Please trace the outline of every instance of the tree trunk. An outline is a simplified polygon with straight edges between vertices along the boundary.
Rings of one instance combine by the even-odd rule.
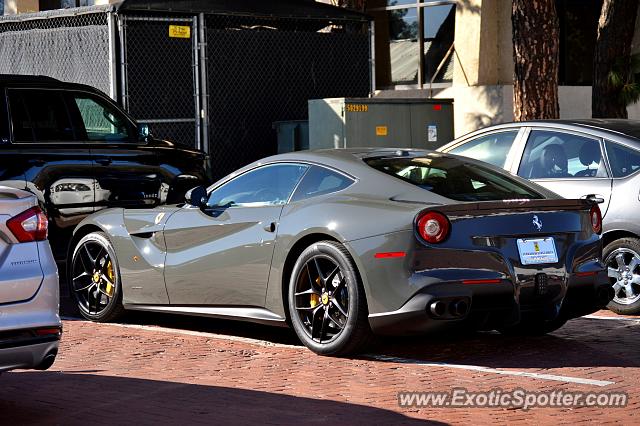
[[[538,119],[548,119],[559,118],[558,89],[559,45],[559,23],[554,0],[513,0],[512,12],[513,51],[515,68],[514,79],[514,120],[519,121]]]
[[[634,34],[635,24],[638,8],[638,0],[604,0],[598,25],[598,33],[593,66],[592,117],[597,118],[628,118],[626,104],[621,94],[622,86],[629,80],[631,64],[630,56],[632,39]],[[613,85],[608,76],[613,70],[622,84]]]

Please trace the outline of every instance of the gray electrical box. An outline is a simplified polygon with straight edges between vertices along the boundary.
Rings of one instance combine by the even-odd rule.
[[[328,99],[309,100],[309,149],[363,147],[388,147],[435,149],[454,139],[453,112],[453,101],[449,99],[431,99],[365,98],[334,98]]]

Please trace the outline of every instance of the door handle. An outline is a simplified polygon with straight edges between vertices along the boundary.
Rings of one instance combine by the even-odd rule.
[[[597,194],[589,194],[581,197],[581,199],[584,199],[589,200],[598,204],[604,203],[605,200],[603,195]]]
[[[100,164],[101,165],[107,166],[111,164],[112,163],[112,159],[108,158],[98,158],[100,159],[96,159],[96,163]]]
[[[270,223],[264,226],[263,229],[268,232],[275,232],[276,228],[276,222],[270,222]]]

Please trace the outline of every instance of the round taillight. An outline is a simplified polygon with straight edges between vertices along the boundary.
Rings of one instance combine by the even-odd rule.
[[[421,214],[417,221],[417,230],[422,239],[429,243],[440,243],[446,239],[450,230],[450,223],[448,219],[444,214],[438,212],[430,211]]]
[[[598,205],[594,204],[590,210],[590,220],[592,228],[594,233],[600,234],[602,230],[602,217],[600,209]]]

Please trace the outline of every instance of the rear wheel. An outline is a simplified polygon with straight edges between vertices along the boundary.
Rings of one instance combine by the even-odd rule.
[[[345,247],[333,241],[321,241],[307,248],[299,257],[293,269],[289,285],[288,304],[293,327],[302,343],[317,354],[338,356],[356,352],[364,348],[369,341],[372,334],[368,322],[368,314],[364,290],[352,260]]]
[[[640,240],[636,238],[624,238],[614,241],[607,245],[603,251],[603,255],[608,271],[609,278],[613,286],[615,294],[614,299],[607,305],[608,309],[619,314],[633,315],[640,313]]]
[[[80,312],[86,318],[93,321],[102,322],[114,321],[124,314],[124,309],[122,305],[122,293],[117,259],[111,243],[105,234],[101,232],[94,232],[83,237],[77,244],[73,252],[71,269],[70,282],[70,286]]]

